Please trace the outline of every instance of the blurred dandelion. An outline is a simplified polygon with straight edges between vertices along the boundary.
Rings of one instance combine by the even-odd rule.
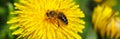
[[[97,5],[99,6],[95,7],[92,18],[92,20],[94,27],[95,31],[99,34],[100,34],[101,37],[105,39],[118,39],[119,36],[120,38],[120,31],[119,33],[120,27],[119,23],[120,25],[120,18],[118,16],[118,11],[113,10],[112,7],[105,5]]]
[[[81,19],[79,18],[84,18],[84,16],[83,12],[79,9],[79,5],[76,5],[74,1],[73,3],[73,0],[18,0],[21,2],[19,3],[14,3],[16,11],[15,9],[15,11],[10,13],[11,14],[15,14],[18,15],[6,23],[10,24],[11,24],[11,25],[10,29],[15,30],[13,29],[18,29],[14,31],[16,32],[11,33],[14,35],[18,35],[18,39],[20,38],[25,39],[82,39],[82,37],[77,33],[82,33],[82,30],[86,27],[84,26],[85,22]]]
[[[108,24],[106,32],[107,33],[107,37],[110,37],[110,39],[120,39],[120,30],[119,32],[120,28],[120,18],[118,17],[114,17],[112,18],[111,19],[111,20]]]

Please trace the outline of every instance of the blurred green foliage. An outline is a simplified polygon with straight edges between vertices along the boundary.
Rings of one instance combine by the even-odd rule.
[[[9,26],[6,24],[8,16],[9,11],[8,6],[8,2],[9,4],[10,0],[0,0],[0,39],[13,39],[13,35],[11,35],[11,31],[9,30]]]
[[[11,34],[11,30],[9,30],[9,25],[6,24],[7,20],[8,20],[15,16],[16,15],[8,15],[10,11],[11,12],[14,11],[14,7],[13,2],[18,2],[18,0],[0,0],[0,39],[15,39],[16,36],[14,36]],[[93,9],[96,5],[95,1],[94,3],[93,0],[75,0],[77,4],[81,5],[80,6],[80,9],[84,12],[86,17],[85,16],[84,20],[86,23],[85,28],[83,34],[81,34],[83,38],[84,39],[97,39],[97,35],[93,29],[92,22],[91,21],[91,17],[93,10]],[[118,2],[116,6],[115,5],[114,9],[120,11],[120,2]],[[120,14],[119,15],[120,17]],[[119,0],[119,1],[120,1],[120,0]]]

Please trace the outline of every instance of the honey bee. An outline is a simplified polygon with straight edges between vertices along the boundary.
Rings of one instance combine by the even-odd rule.
[[[63,13],[64,12],[60,12],[50,11],[46,13],[47,17],[53,18],[57,19],[56,18],[60,20],[65,24],[67,25],[68,23],[68,21],[66,17]],[[59,27],[59,24],[58,25]]]

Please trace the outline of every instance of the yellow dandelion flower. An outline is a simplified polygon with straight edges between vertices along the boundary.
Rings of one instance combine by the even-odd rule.
[[[103,6],[97,5],[99,6],[95,7],[92,18],[92,23],[93,21],[95,30],[100,29],[100,31],[103,27],[104,26],[105,27],[107,23],[108,22],[110,17],[111,17],[112,13],[111,14],[112,10],[111,7],[107,6]],[[104,30],[104,29],[103,28],[103,30]]]
[[[18,39],[20,38],[25,39],[82,39],[80,35],[77,33],[82,33],[82,30],[86,27],[84,26],[85,22],[79,18],[84,18],[84,16],[83,12],[79,9],[79,5],[76,5],[74,1],[73,3],[73,0],[19,0],[20,2],[18,3],[14,3],[16,11],[15,9],[15,11],[10,13],[11,14],[15,14],[18,15],[6,23],[10,24],[11,24],[11,25],[10,29],[15,30],[13,29],[17,29],[16,31],[11,34],[16,35],[18,35]]]
[[[113,17],[109,23],[108,24],[107,31],[106,29],[107,37],[110,37],[112,39],[119,39],[120,35],[120,18],[118,17]]]
[[[95,31],[99,33],[100,33],[101,37],[103,37],[103,38],[106,37],[112,39],[114,39],[120,37],[120,31],[119,33],[120,27],[119,23],[120,25],[120,19],[117,17],[118,13],[119,12],[114,11],[110,6],[100,5],[98,5],[94,10],[92,18],[92,23],[93,21]],[[106,39],[107,38],[105,38],[105,39]]]

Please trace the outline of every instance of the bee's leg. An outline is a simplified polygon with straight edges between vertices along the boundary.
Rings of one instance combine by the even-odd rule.
[[[59,23],[56,19],[56,23],[55,26],[58,27],[61,25]]]
[[[58,24],[58,28],[60,25],[59,20],[58,22],[57,20]]]
[[[57,20],[58,26],[59,27],[61,27],[60,20]]]
[[[60,25],[57,19],[54,19],[54,25],[57,27],[61,26]]]

